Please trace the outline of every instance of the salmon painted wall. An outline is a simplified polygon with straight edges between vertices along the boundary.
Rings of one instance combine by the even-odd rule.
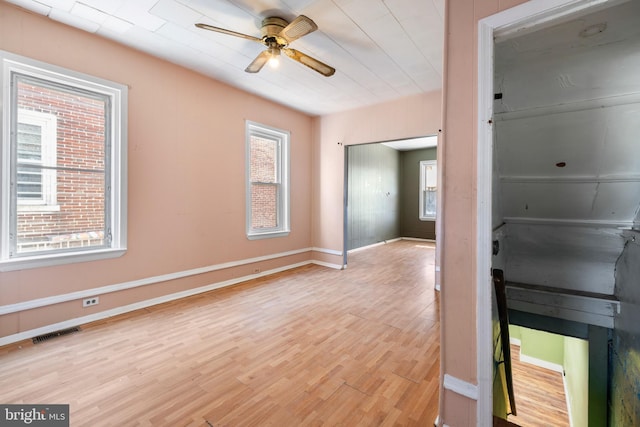
[[[48,297],[151,278],[224,263],[311,248],[311,166],[313,127],[312,117],[252,95],[172,64],[7,4],[0,1],[0,49],[73,70],[129,85],[128,127],[128,252],[116,259],[0,273],[0,309]],[[291,233],[288,237],[249,241],[245,235],[245,119],[291,131]],[[32,309],[24,309],[0,316],[0,338],[168,294],[250,275],[258,268],[264,271],[311,260],[310,251],[258,263],[230,268],[103,295],[98,306],[82,309],[80,299]]]
[[[477,366],[476,317],[476,231],[477,135],[478,50],[477,21],[523,2],[518,0],[501,1],[497,0],[452,0],[447,2],[445,18],[446,45],[445,50],[444,119],[443,132],[440,142],[439,161],[444,174],[442,195],[441,282],[441,357],[442,375],[448,375],[474,385],[478,384]],[[440,421],[453,426],[468,426],[477,425],[476,401],[444,387],[441,398]]]
[[[315,145],[313,151],[313,165],[314,169],[312,222],[313,226],[313,247],[324,250],[343,252],[343,217],[344,177],[344,146],[365,143],[378,142],[437,134],[441,125],[441,92],[437,91],[421,95],[407,97],[402,99],[373,106],[314,118]],[[326,262],[342,265],[342,256],[323,253],[313,255],[317,258],[323,257]]]

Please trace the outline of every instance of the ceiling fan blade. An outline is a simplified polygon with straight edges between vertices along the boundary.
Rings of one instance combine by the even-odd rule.
[[[208,30],[220,33],[234,36],[257,42],[262,43],[262,39],[252,36],[237,32],[217,27],[202,23],[198,23],[194,25],[199,28]]]
[[[265,50],[259,54],[245,70],[245,72],[251,73],[255,73],[259,72],[268,61],[271,57],[271,53],[267,50]]]
[[[289,43],[301,37],[314,31],[318,28],[314,21],[304,15],[300,15],[279,32],[279,36],[283,37]]]
[[[285,48],[281,50],[284,51],[287,56],[300,63],[310,68],[327,77],[332,76],[335,72],[334,68],[320,61],[305,54],[294,49],[289,48]]]

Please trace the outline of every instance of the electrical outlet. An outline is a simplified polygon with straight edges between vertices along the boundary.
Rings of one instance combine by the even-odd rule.
[[[83,307],[87,307],[94,306],[99,304],[99,297],[95,296],[97,297],[92,297],[83,299]]]

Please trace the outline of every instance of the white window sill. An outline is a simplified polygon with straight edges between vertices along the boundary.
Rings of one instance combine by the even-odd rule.
[[[247,234],[247,238],[250,240],[255,240],[269,238],[281,237],[285,237],[289,235],[290,231],[286,230],[288,231],[281,231],[267,232],[257,233]]]
[[[434,221],[437,219],[434,217],[419,217],[420,221]]]
[[[117,249],[103,249],[78,252],[59,253],[43,255],[18,257],[0,261],[0,272],[3,272],[46,267],[82,262],[116,258],[126,254],[126,248],[119,248]]]
[[[19,204],[17,209],[18,213],[27,213],[34,212],[41,213],[56,212],[60,212],[60,205],[55,205],[33,204],[34,205],[28,204]]]

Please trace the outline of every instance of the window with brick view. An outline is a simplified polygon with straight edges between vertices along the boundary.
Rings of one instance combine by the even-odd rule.
[[[90,95],[68,89],[60,89],[45,82],[19,76],[17,82],[18,127],[16,172],[17,176],[17,205],[15,250],[16,254],[79,247],[102,247],[105,243],[106,209],[105,186],[106,180],[105,157],[105,121],[107,100],[104,96]],[[21,118],[35,114],[50,116],[57,131],[52,145],[53,161],[45,162],[46,157],[42,141],[42,126],[21,122]],[[53,177],[53,182],[46,182],[47,174]]]
[[[126,238],[126,164],[126,122],[122,115],[126,113],[126,86],[102,80],[0,51],[5,72],[3,78],[11,80],[3,85],[2,100],[6,111],[2,149],[2,167],[9,171],[0,181],[3,193],[10,195],[0,202],[1,227],[0,246],[0,267],[2,271],[118,256],[124,253]]]
[[[285,235],[289,232],[288,205],[288,142],[289,134],[286,132],[262,126],[255,123],[247,122],[247,167],[248,171],[247,204],[247,234],[250,239],[254,238],[273,237]]]

